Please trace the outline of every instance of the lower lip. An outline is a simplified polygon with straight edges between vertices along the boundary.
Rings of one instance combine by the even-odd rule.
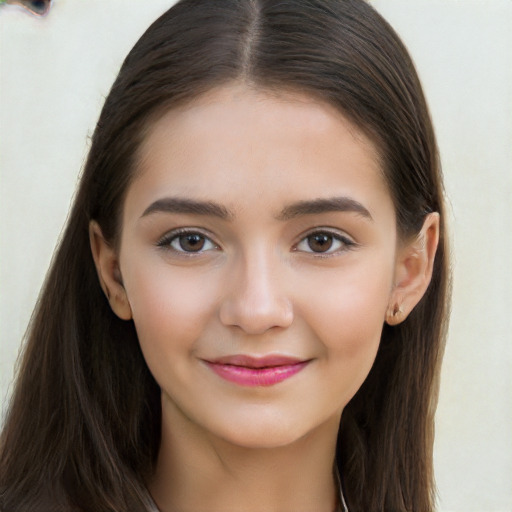
[[[294,364],[273,367],[257,368],[251,368],[247,367],[207,362],[207,365],[218,375],[224,379],[239,385],[252,387],[263,386],[271,386],[279,383],[287,379],[300,372],[308,364],[308,360]]]

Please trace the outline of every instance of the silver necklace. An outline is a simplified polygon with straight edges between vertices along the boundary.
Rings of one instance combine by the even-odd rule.
[[[349,512],[348,506],[347,506],[343,492],[342,488],[340,486],[340,501],[341,505],[343,508],[343,512]]]
[[[339,472],[337,464],[335,464],[335,473],[336,481],[338,485],[339,494],[339,498],[340,512],[349,512],[348,506],[347,506],[343,491],[343,489]]]

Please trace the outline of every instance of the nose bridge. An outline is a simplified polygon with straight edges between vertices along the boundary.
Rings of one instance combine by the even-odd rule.
[[[249,333],[257,334],[262,333],[273,327],[287,327],[291,323],[293,318],[292,305],[289,297],[287,296],[283,273],[283,261],[276,252],[262,244],[254,243],[238,255],[227,276],[226,293],[221,308],[221,319],[224,324],[237,326]]]

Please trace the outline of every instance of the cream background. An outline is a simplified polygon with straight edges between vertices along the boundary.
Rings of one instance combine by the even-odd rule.
[[[440,512],[512,512],[512,229],[512,0],[376,0],[372,2],[399,32],[415,60],[427,94],[437,132],[451,209],[455,273],[452,323],[446,352],[438,413],[435,452]],[[0,397],[4,413],[19,345],[65,218],[99,110],[122,60],[143,30],[172,2],[168,0],[135,1],[121,0],[56,0],[48,17],[40,19],[8,6],[0,7]]]

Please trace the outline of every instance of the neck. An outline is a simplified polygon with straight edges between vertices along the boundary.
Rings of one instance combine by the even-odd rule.
[[[212,512],[224,512],[228,510],[243,510],[247,512],[311,512],[332,512],[336,506],[338,493],[336,478],[333,474],[334,460],[339,417],[331,418],[312,432],[284,446],[259,448],[238,446],[203,431],[167,405],[163,409],[162,439],[154,477],[149,486],[150,491],[161,512],[195,512],[205,510]]]

